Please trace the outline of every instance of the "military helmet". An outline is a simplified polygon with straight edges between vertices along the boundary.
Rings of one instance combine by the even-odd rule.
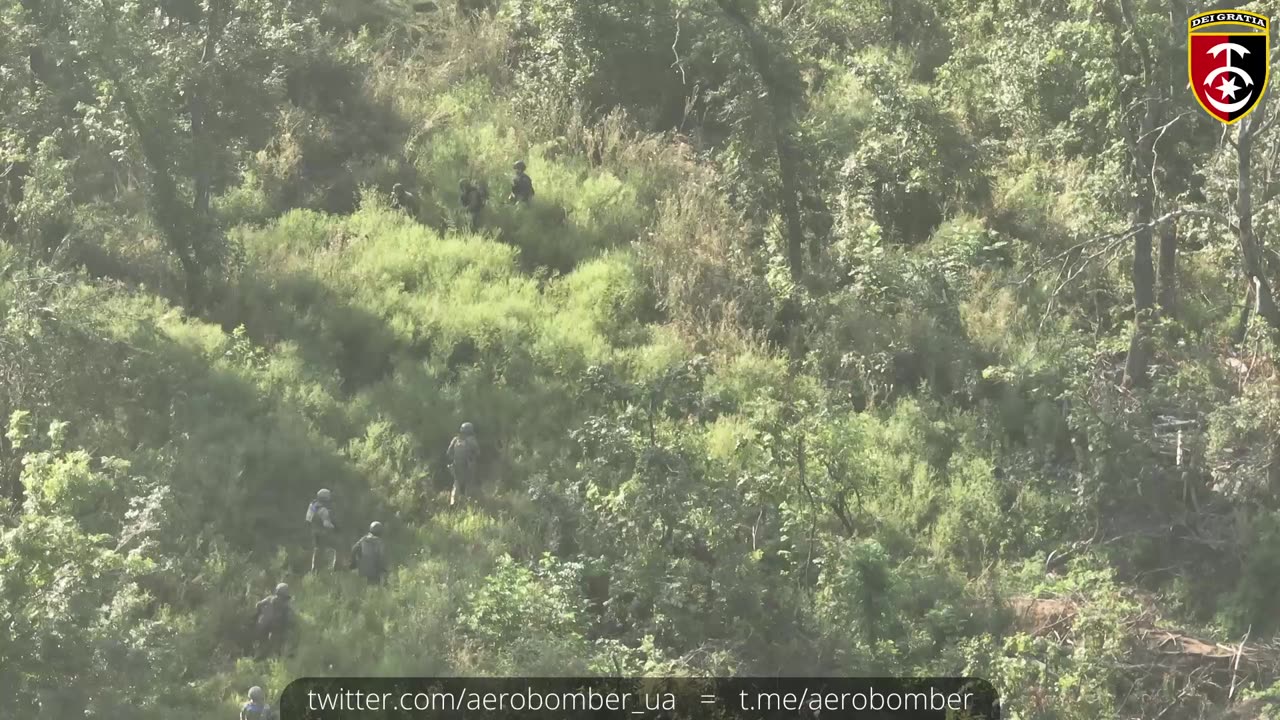
[[[317,492],[317,496],[316,496],[318,500],[327,501],[331,500],[332,495],[330,490],[326,489],[322,489]]]
[[[383,530],[383,525],[380,521],[375,521],[370,524],[369,531],[370,533],[376,536],[380,536]]]
[[[522,171],[526,169],[525,161],[521,160],[514,163],[513,168],[518,171]]]
[[[290,597],[290,590],[288,584],[284,583],[279,583],[275,589],[275,595],[283,597]]]
[[[468,422],[461,423],[460,433],[469,435],[474,433],[474,427],[472,423]]]
[[[265,692],[260,686],[254,686],[249,689],[248,694],[248,698],[252,701],[260,704],[265,702]]]

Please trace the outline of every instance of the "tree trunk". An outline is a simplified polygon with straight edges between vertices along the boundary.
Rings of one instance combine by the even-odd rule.
[[[1237,203],[1238,239],[1245,282],[1246,306],[1251,293],[1253,297],[1252,309],[1257,316],[1261,317],[1274,329],[1280,328],[1280,310],[1276,305],[1273,292],[1265,271],[1265,264],[1253,232],[1252,221],[1252,147],[1265,111],[1265,106],[1258,108],[1250,119],[1243,123],[1237,139],[1238,164],[1237,171]],[[1242,341],[1247,333],[1247,314],[1242,314],[1241,326],[1237,328],[1237,342]]]
[[[28,61],[33,83],[33,89],[37,84],[42,83],[51,88],[58,87],[53,77],[53,69],[47,61],[43,49],[38,42],[33,42],[28,47]],[[41,34],[48,32],[48,24],[44,15],[42,3],[38,0],[21,0],[27,22],[40,28]]]
[[[195,159],[193,165],[194,187],[193,214],[198,221],[207,216],[209,210],[212,181],[211,153],[207,140],[206,118],[207,110],[203,95],[202,83],[197,83],[192,89],[188,107]]]
[[[786,228],[788,264],[792,280],[798,282],[803,275],[804,249],[805,244],[803,226],[798,200],[799,192],[799,185],[791,141],[780,112],[787,112],[786,125],[790,124],[789,111],[782,111],[775,107],[775,145],[778,159],[782,191],[781,195],[782,211]]]
[[[121,91],[122,102],[133,129],[138,135],[150,177],[148,203],[153,218],[171,250],[177,258],[184,274],[186,299],[189,311],[198,312],[202,305],[203,293],[203,277],[195,251],[196,244],[200,241],[203,228],[189,221],[188,212],[179,195],[170,159],[139,112],[129,93],[122,86]]]
[[[1161,314],[1168,318],[1175,318],[1178,313],[1178,285],[1177,270],[1178,228],[1176,220],[1171,220],[1160,229],[1158,265],[1158,302]],[[1186,0],[1168,0],[1168,15],[1171,38],[1182,38],[1182,45],[1189,41],[1182,35],[1182,25],[1190,14]],[[1173,63],[1162,63],[1165,98],[1178,98],[1182,91],[1181,85],[1187,77],[1181,66]],[[1186,182],[1180,182],[1175,186],[1161,196],[1175,195],[1186,188]],[[1153,142],[1153,155],[1157,152]]]
[[[1246,336],[1255,301],[1254,300],[1256,288],[1251,284],[1246,284],[1246,289],[1240,312],[1235,329],[1232,334],[1231,340],[1234,345],[1240,345],[1244,340]]]
[[[214,170],[214,150],[208,125],[216,119],[216,110],[210,107],[208,100],[213,82],[212,73],[216,66],[217,46],[222,24],[221,3],[217,0],[210,0],[205,15],[206,28],[199,71],[192,85],[188,107],[194,155],[194,189],[193,210],[196,223],[202,226],[207,223],[209,212]]]
[[[1238,162],[1237,171],[1237,196],[1238,238],[1243,269],[1247,283],[1246,294],[1251,290],[1257,292],[1254,301],[1257,316],[1261,317],[1274,329],[1280,329],[1280,311],[1277,307],[1271,287],[1266,275],[1260,249],[1257,244],[1252,225],[1252,187],[1251,176],[1253,139],[1265,117],[1265,105],[1257,108],[1249,119],[1243,123],[1237,139]]]
[[[1132,174],[1136,182],[1137,197],[1133,215],[1134,224],[1139,227],[1134,239],[1134,255],[1131,271],[1134,299],[1134,323],[1122,382],[1125,387],[1143,386],[1146,382],[1148,365],[1150,360],[1150,328],[1155,302],[1155,272],[1153,263],[1152,224],[1154,217],[1154,190],[1144,170],[1154,158],[1151,149],[1151,131],[1154,124],[1152,101],[1148,101],[1137,138],[1133,161],[1134,165]]]
[[[1159,289],[1158,301],[1162,314],[1166,317],[1172,318],[1177,316],[1177,256],[1178,232],[1176,221],[1170,221],[1161,230],[1159,249],[1159,271],[1158,275]]]
[[[95,51],[83,59],[97,65],[102,73],[114,86],[130,129],[138,136],[144,165],[148,172],[147,206],[153,220],[183,270],[185,298],[189,311],[197,312],[203,304],[203,274],[197,249],[204,240],[204,226],[192,222],[192,207],[185,204],[179,190],[175,170],[177,166],[160,133],[148,122],[123,75],[110,55]],[[107,35],[105,47],[117,42],[114,31],[115,9],[104,0],[102,9]]]
[[[1155,302],[1155,278],[1152,237],[1156,189],[1152,177],[1155,159],[1153,130],[1156,124],[1157,102],[1157,74],[1152,61],[1151,49],[1138,43],[1136,37],[1126,37],[1125,31],[1133,32],[1137,26],[1133,13],[1126,0],[1118,0],[1119,17],[1112,16],[1113,41],[1118,61],[1128,56],[1133,65],[1141,70],[1141,83],[1136,88],[1142,98],[1141,117],[1135,125],[1128,123],[1129,174],[1136,195],[1132,213],[1134,225],[1139,228],[1134,239],[1134,253],[1131,271],[1134,299],[1134,322],[1122,382],[1125,387],[1143,386],[1146,382],[1150,355],[1150,328]],[[1122,66],[1116,69],[1123,75],[1133,70]],[[1110,12],[1111,8],[1104,4],[1104,10]]]
[[[781,187],[779,200],[786,236],[788,265],[792,279],[798,282],[803,276],[805,238],[800,206],[800,189],[794,144],[791,134],[794,125],[792,104],[790,100],[786,82],[776,76],[768,41],[751,24],[750,20],[729,0],[715,0],[725,16],[740,28],[747,42],[753,65],[768,95],[771,114],[774,148],[777,159]]]

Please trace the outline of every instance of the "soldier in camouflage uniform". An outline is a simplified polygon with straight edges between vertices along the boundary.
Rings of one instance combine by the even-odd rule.
[[[487,187],[484,181],[476,185],[465,179],[460,182],[460,204],[469,213],[471,222],[471,230],[478,230],[481,215],[489,195]]]
[[[261,687],[255,686],[248,691],[248,700],[242,707],[239,716],[240,720],[277,720],[278,714],[266,702],[266,695]]]
[[[450,461],[450,468],[454,481],[450,499],[451,508],[467,492],[474,482],[479,446],[475,438],[473,425],[469,422],[463,422],[459,434],[453,438],[447,450],[447,454]]]
[[[260,659],[273,654],[278,654],[283,647],[285,637],[293,624],[293,613],[290,601],[291,595],[287,584],[279,583],[273,593],[257,603],[255,610],[255,634],[256,656]]]
[[[526,166],[524,161],[517,161],[514,165],[515,174],[512,181],[512,187],[509,199],[510,201],[519,202],[527,204],[531,201],[535,194],[531,179],[525,172]]]
[[[369,526],[369,532],[352,546],[350,562],[351,568],[356,570],[371,584],[383,584],[387,572],[387,566],[385,554],[385,547],[382,539],[383,527],[382,523],[375,521]]]
[[[332,551],[332,559],[330,568],[336,571],[338,560],[337,529],[332,506],[332,493],[326,489],[321,489],[314,500],[309,505],[306,516],[306,520],[311,530],[313,550],[311,560],[311,571],[316,572],[317,560],[322,551]]]

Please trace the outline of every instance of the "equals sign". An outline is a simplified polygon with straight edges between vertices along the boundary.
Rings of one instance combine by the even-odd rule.
[[[704,694],[700,696],[702,704],[714,704],[717,700],[717,695],[710,695]]]

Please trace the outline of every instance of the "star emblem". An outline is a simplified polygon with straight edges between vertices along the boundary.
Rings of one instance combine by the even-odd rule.
[[[1217,90],[1221,93],[1224,100],[1233,99],[1236,91],[1241,88],[1235,84],[1234,79],[1229,77],[1223,79],[1222,84],[1215,88]]]

